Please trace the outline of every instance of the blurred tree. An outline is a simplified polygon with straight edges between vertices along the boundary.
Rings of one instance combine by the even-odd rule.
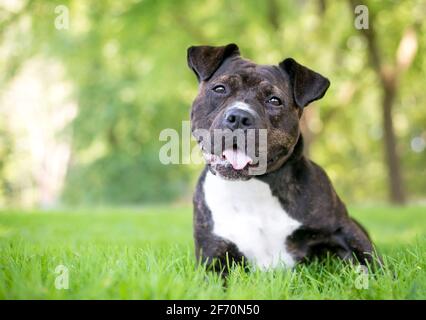
[[[276,64],[289,56],[329,77],[332,84],[326,96],[306,109],[303,124],[309,156],[324,166],[343,198],[352,201],[382,200],[390,188],[395,195],[404,181],[410,199],[424,199],[426,191],[425,112],[426,94],[422,80],[426,71],[425,38],[417,36],[418,55],[410,55],[403,49],[413,43],[413,34],[425,34],[425,1],[372,1],[367,3],[373,18],[374,45],[379,49],[380,69],[387,70],[390,64],[397,80],[393,85],[386,127],[379,124],[385,109],[373,107],[384,103],[380,96],[386,91],[382,80],[377,81],[377,67],[366,67],[366,54],[371,54],[367,34],[353,28],[353,3],[334,1],[227,1],[207,0],[202,3],[190,0],[174,1],[134,0],[91,2],[79,0],[33,1],[18,0],[0,5],[0,68],[6,71],[0,75],[0,97],[6,98],[10,83],[26,72],[26,62],[35,58],[49,64],[62,64],[65,77],[48,79],[47,71],[33,77],[34,82],[70,83],[73,91],[63,103],[57,103],[58,112],[69,101],[78,107],[77,115],[68,126],[53,135],[55,143],[67,141],[72,147],[63,191],[57,190],[54,196],[68,203],[108,203],[112,204],[172,201],[183,197],[188,199],[200,167],[184,165],[163,166],[158,159],[158,152],[162,144],[157,138],[163,128],[181,129],[181,120],[188,120],[190,104],[197,91],[196,79],[186,66],[186,50],[190,45],[203,44],[219,45],[234,42],[239,45],[244,56],[259,63]],[[22,151],[23,136],[9,127],[8,119],[0,122],[0,178],[3,198],[14,202],[26,189],[39,196],[40,189],[35,172],[49,172]],[[70,30],[55,29],[55,9],[59,4],[69,8]],[[50,122],[33,116],[33,126],[41,132],[52,132]],[[388,176],[395,172],[388,164],[396,159],[400,156],[400,178],[392,178],[392,183],[388,183]],[[57,168],[60,161],[46,152],[43,166]],[[0,107],[3,120],[15,115],[12,108],[5,108],[3,103]],[[29,88],[21,86],[22,96],[27,96]],[[381,151],[384,141],[387,146],[384,158]],[[13,100],[8,99],[8,105],[17,105]],[[35,203],[42,202],[37,195]]]
[[[395,100],[398,93],[399,77],[411,64],[417,51],[417,39],[416,32],[413,27],[408,27],[403,35],[399,45],[398,54],[395,53],[396,59],[394,64],[385,63],[377,39],[375,29],[377,25],[374,10],[369,16],[369,27],[361,30],[366,39],[368,48],[368,52],[371,65],[379,77],[382,88],[382,104],[384,140],[387,167],[388,167],[389,184],[390,186],[389,190],[390,200],[395,203],[401,204],[405,202],[405,192],[401,172],[401,167],[396,145],[395,133],[392,116],[392,110]],[[362,3],[355,0],[350,0],[351,7],[354,8]],[[364,1],[362,4],[369,6]]]
[[[419,20],[407,21],[408,25],[405,29],[399,42],[398,48],[393,53],[396,62],[384,62],[385,58],[382,54],[379,42],[376,35],[375,28],[379,25],[376,20],[376,13],[373,7],[366,2],[362,2],[355,0],[348,0],[353,9],[362,4],[374,10],[369,10],[369,27],[361,30],[367,42],[368,54],[371,65],[377,74],[382,88],[382,110],[384,138],[385,152],[385,160],[387,165],[389,180],[389,196],[392,203],[403,204],[406,200],[404,186],[401,171],[400,159],[397,150],[392,111],[398,91],[400,76],[409,68],[413,61],[418,47],[416,31],[414,26],[419,24]],[[386,5],[386,10],[397,10],[397,7]],[[397,41],[399,40],[394,34],[391,35]]]

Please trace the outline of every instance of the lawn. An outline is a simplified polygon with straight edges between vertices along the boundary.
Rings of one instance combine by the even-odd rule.
[[[293,270],[263,272],[255,271],[247,273],[236,267],[229,275],[227,288],[223,287],[220,278],[196,266],[193,254],[191,208],[171,207],[149,207],[141,209],[119,209],[71,210],[58,212],[14,211],[0,211],[0,299],[259,299],[426,299],[426,207],[389,208],[383,207],[355,207],[350,209],[352,215],[366,226],[384,259],[384,267],[373,274],[363,274],[357,266],[352,266],[331,258],[306,265],[300,265]],[[63,269],[55,269],[61,265],[68,269],[68,289],[56,289],[55,284],[59,274],[65,284]]]

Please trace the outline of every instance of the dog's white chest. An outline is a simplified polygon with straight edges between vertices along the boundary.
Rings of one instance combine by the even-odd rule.
[[[257,179],[251,179],[247,181],[229,181],[207,172],[204,184],[205,201],[211,212],[214,225],[213,231],[216,235],[233,242],[249,261],[259,268],[266,269],[283,266],[292,268],[294,261],[286,249],[286,239],[300,226],[299,222],[289,216],[280,204],[277,198],[273,196],[268,185]]]

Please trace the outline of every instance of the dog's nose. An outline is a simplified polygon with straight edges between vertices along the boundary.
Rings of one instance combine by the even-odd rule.
[[[246,129],[250,128],[254,125],[255,121],[255,120],[252,114],[247,111],[239,109],[232,109],[225,113],[224,118],[224,123],[225,127],[232,130],[241,129]]]

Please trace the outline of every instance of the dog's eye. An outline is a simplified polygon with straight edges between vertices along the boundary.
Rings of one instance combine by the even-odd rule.
[[[276,106],[280,106],[282,103],[280,99],[274,96],[270,98],[267,102],[272,105]]]
[[[225,94],[226,92],[226,90],[224,86],[222,85],[218,85],[214,86],[212,90],[216,93],[221,94]]]

